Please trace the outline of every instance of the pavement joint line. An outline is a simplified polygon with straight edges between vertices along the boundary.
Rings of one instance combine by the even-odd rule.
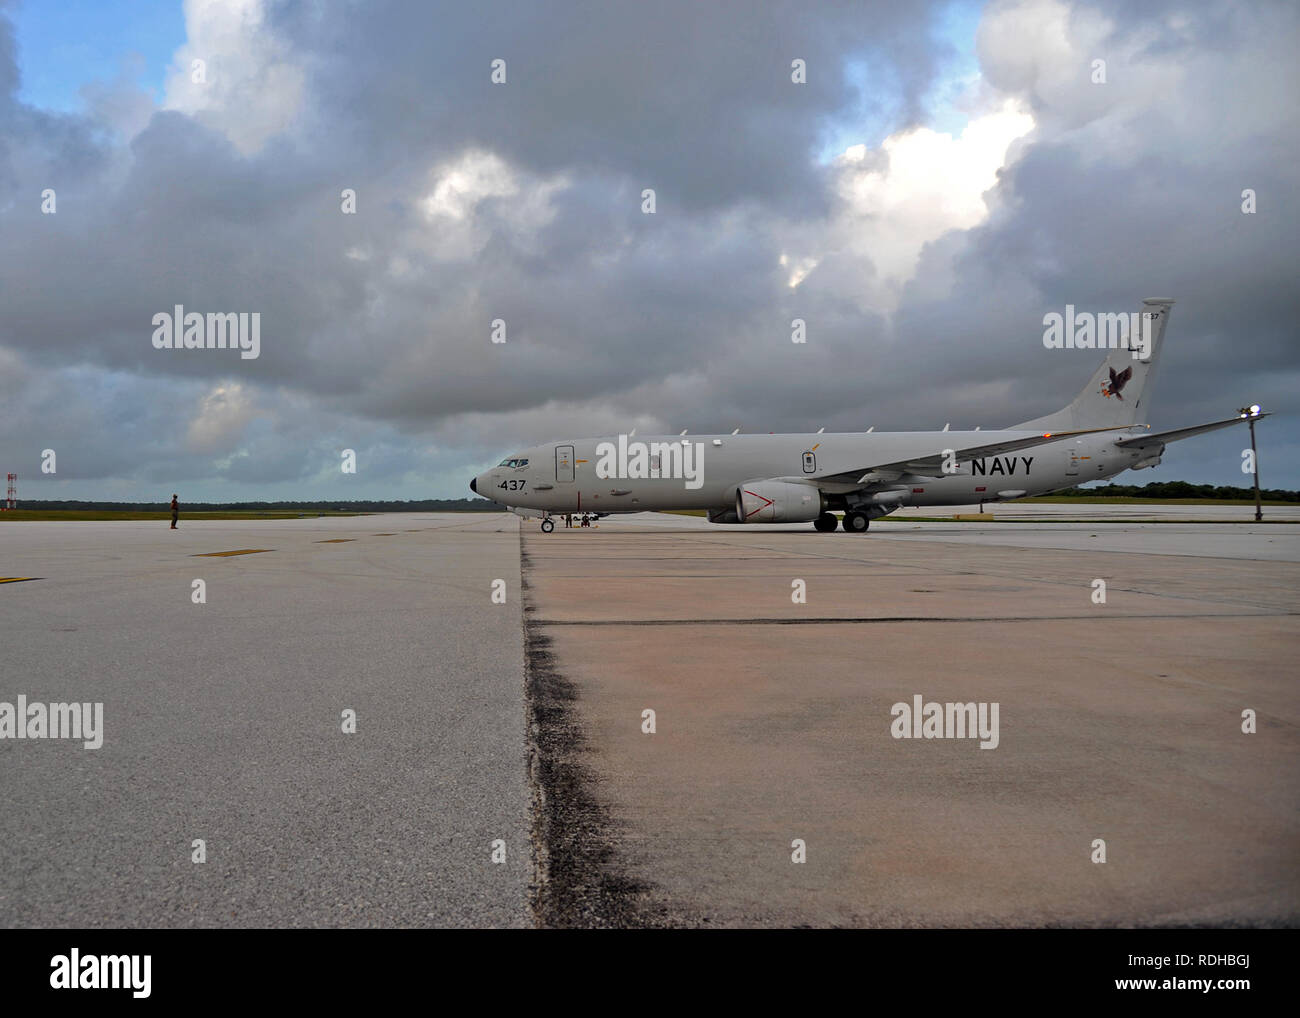
[[[918,537],[925,543],[957,544],[968,549],[999,549],[1011,547],[1021,551],[1045,552],[1064,551],[1068,553],[1095,555],[1100,554],[1126,556],[1134,553],[1105,549],[1071,550],[1046,547],[1039,548],[996,545],[983,545],[971,542],[969,533],[956,532],[952,535],[933,536],[936,530],[923,531],[919,525],[905,532],[889,533],[882,532],[871,535],[880,538],[907,538],[903,541],[891,541],[890,544],[915,543]],[[894,564],[885,559],[857,558],[846,554],[822,553],[799,547],[796,556],[824,559],[837,559],[862,565]],[[1215,558],[1219,557],[1155,550],[1143,550],[1139,554],[1154,556],[1177,558]],[[685,533],[698,537],[708,532],[667,530],[661,534],[637,534],[646,537],[678,538]],[[723,544],[724,548],[736,548],[733,542],[722,543],[731,535],[721,534],[701,536],[701,543]],[[789,554],[788,550],[751,542],[747,547],[779,554]],[[803,531],[788,531],[788,536],[803,534],[805,538],[827,538],[832,535],[819,535]],[[1268,562],[1273,560],[1234,557],[1233,561],[1246,562],[1259,561]],[[871,540],[871,536],[849,534],[867,542]],[[762,556],[726,556],[740,560]],[[1096,525],[1098,521],[1089,520],[1082,523]],[[753,534],[752,541],[756,542],[761,538]],[[1199,521],[1192,521],[1187,525],[1199,525]]]
[[[786,618],[725,619],[558,620],[530,619],[528,624],[538,626],[672,626],[849,624],[908,623],[972,623],[1078,621],[1104,621],[1110,623],[1135,620],[1268,618],[1300,616],[1300,612],[1243,612],[1239,613],[1213,613],[1126,615],[1101,614],[1041,616],[997,616],[955,617],[916,616]]]
[[[519,540],[528,772],[531,800],[530,842],[532,849],[533,874],[528,905],[537,928],[669,927],[700,924],[663,898],[658,888],[639,877],[623,854],[615,833],[618,823],[601,797],[596,774],[586,759],[592,746],[578,710],[578,689],[563,672],[549,636],[539,632],[534,621],[533,562],[525,543],[525,530],[520,525]]]

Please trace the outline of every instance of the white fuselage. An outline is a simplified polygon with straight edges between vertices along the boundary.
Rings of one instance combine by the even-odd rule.
[[[621,435],[555,442],[532,448],[512,459],[528,461],[524,466],[496,466],[475,478],[474,491],[508,506],[558,514],[578,512],[610,513],[684,509],[725,510],[735,505],[737,490],[746,483],[774,479],[802,482],[817,487],[829,508],[861,486],[841,478],[874,463],[900,462],[929,455],[941,448],[959,449],[1041,435],[1032,431],[929,432],[672,436],[623,437],[624,445],[658,449],[659,456],[609,456],[609,444],[618,445]],[[1115,475],[1134,465],[1142,454],[1115,446],[1119,431],[1049,442],[1020,452],[959,463],[956,474],[937,477],[910,477],[894,485],[889,504],[896,506],[965,505],[1036,495]],[[664,455],[664,445],[692,444],[688,456]]]

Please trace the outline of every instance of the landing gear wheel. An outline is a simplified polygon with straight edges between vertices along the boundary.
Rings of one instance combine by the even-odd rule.
[[[843,529],[848,532],[855,533],[864,533],[868,530],[870,521],[868,516],[864,513],[859,511],[854,510],[846,513],[843,519]]]
[[[814,528],[819,532],[825,533],[834,531],[838,525],[838,520],[833,513],[823,512],[814,522]]]
[[[550,518],[542,519],[541,526],[540,524],[542,532],[550,534],[554,529],[554,522]]]

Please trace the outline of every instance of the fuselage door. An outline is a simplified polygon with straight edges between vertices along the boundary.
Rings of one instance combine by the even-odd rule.
[[[1068,459],[1066,469],[1066,476],[1078,475],[1079,471],[1079,459],[1080,447],[1078,442],[1070,442]]]
[[[556,482],[573,482],[575,478],[574,455],[574,447],[570,445],[562,445],[556,447]]]

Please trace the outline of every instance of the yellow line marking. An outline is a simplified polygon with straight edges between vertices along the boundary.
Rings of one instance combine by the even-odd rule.
[[[0,583],[4,583],[21,582],[38,579],[38,577],[0,577]]]
[[[260,553],[270,551],[272,549],[242,549],[236,550],[208,553],[199,553],[191,557],[225,557]]]
[[[328,539],[315,542],[316,543],[345,543],[350,542],[356,539]]]

